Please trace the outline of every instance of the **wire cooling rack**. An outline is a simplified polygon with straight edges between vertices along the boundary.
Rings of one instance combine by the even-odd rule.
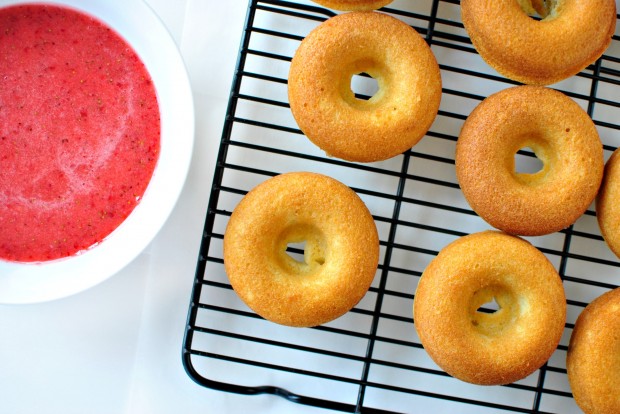
[[[334,13],[309,2],[265,1],[250,2],[215,173],[199,256],[183,351],[183,361],[189,375],[200,384],[214,389],[245,394],[275,393],[294,402],[346,412],[374,412],[543,413],[578,413],[566,377],[565,359],[569,338],[577,316],[592,299],[620,284],[619,262],[602,241],[592,206],[571,228],[548,236],[527,238],[553,262],[563,279],[568,301],[568,319],[561,343],[547,364],[526,379],[506,386],[484,387],[463,383],[442,372],[425,353],[416,334],[411,314],[414,294],[421,272],[443,246],[463,235],[489,228],[468,206],[459,189],[454,170],[454,147],[461,125],[473,108],[487,95],[513,85],[488,67],[474,50],[460,20],[459,0],[397,0],[383,10],[415,28],[432,47],[442,71],[443,95],[439,115],[427,135],[412,150],[387,161],[360,165],[327,157],[303,136],[290,113],[287,98],[287,77],[290,61],[303,36]],[[376,222],[381,242],[381,256],[376,278],[367,295],[352,311],[330,323],[314,328],[288,328],[265,321],[248,309],[232,291],[223,267],[222,240],[228,217],[243,195],[260,182],[279,173],[303,170],[325,173],[352,187],[368,206]],[[553,86],[578,102],[593,117],[603,141],[606,160],[620,143],[620,41],[615,35],[611,46],[602,58],[578,75]],[[351,88],[362,98],[372,96],[375,86],[369,77],[354,76]],[[535,159],[527,148],[515,155],[519,171],[536,170]]]

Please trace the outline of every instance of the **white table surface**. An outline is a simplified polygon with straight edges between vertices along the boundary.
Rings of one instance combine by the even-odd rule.
[[[296,405],[275,396],[249,397],[214,391],[198,386],[186,375],[181,362],[181,347],[195,265],[213,170],[247,6],[246,0],[225,1],[209,0],[146,0],[161,18],[178,44],[190,75],[196,108],[196,140],[190,171],[181,196],[168,221],[148,248],[123,270],[98,286],[74,296],[46,303],[22,306],[0,305],[0,413],[80,413],[205,413],[266,412],[316,412],[316,409]]]

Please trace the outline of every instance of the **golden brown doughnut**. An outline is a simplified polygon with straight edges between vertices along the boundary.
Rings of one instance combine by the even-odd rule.
[[[586,414],[615,414],[620,413],[620,287],[601,295],[587,306],[578,318],[571,336],[567,356],[567,367],[568,377],[575,401]]]
[[[495,231],[487,231],[463,237],[445,247],[423,272],[414,297],[414,323],[423,346],[433,360],[450,375],[467,382],[483,385],[507,384],[526,377],[547,361],[559,343],[564,328],[566,313],[565,295],[560,277],[548,259],[527,241]],[[501,308],[494,313],[476,311],[484,304],[494,299]]]
[[[335,10],[346,11],[366,11],[375,10],[380,8],[392,2],[394,0],[312,0],[321,5]]]
[[[372,217],[365,205],[355,192],[335,179],[317,173],[299,172],[279,175],[264,182],[249,192],[234,209],[226,229],[224,239],[224,259],[225,269],[234,290],[249,307],[266,319],[289,326],[314,326],[333,320],[350,310],[366,293],[374,277],[378,265],[379,245],[377,230]],[[297,261],[286,253],[287,244],[305,242],[304,262]]]
[[[564,229],[576,221],[585,211],[596,196],[601,182],[604,168],[603,147],[594,124],[588,115],[572,100],[561,93],[544,87],[532,86],[518,86],[501,91],[488,97],[475,108],[465,122],[456,145],[456,168],[457,178],[465,197],[474,211],[491,225],[508,233],[523,235],[543,235]],[[543,164],[543,169],[533,174],[515,172],[515,152],[525,147],[531,148]]]
[[[616,256],[620,257],[620,150],[617,149],[607,162],[601,187],[596,200],[596,211],[598,223],[603,237],[609,247]]]
[[[547,85],[560,81],[576,74],[600,57],[610,44],[616,23],[616,9],[615,0],[546,0],[495,0],[491,1],[469,0],[461,0],[462,20],[474,46],[484,60],[500,73],[509,78],[526,84]],[[529,17],[537,13],[545,18],[539,21]]]
[[[331,156],[353,161],[368,162],[388,159],[409,149],[424,136],[437,114],[441,96],[441,81],[438,64],[428,45],[414,29],[393,17],[377,12],[350,12],[330,18],[312,31],[302,42],[295,54],[290,68],[288,91],[291,110],[300,128],[309,139]],[[365,72],[377,80],[379,89],[369,100],[356,99],[350,85],[353,75]]]

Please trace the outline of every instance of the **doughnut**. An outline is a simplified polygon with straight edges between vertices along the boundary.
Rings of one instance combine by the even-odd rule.
[[[475,108],[464,123],[457,141],[455,158],[457,179],[465,197],[474,211],[492,226],[511,234],[534,236],[552,233],[570,226],[583,214],[596,196],[602,179],[604,167],[603,147],[594,124],[588,115],[573,101],[558,91],[538,86],[518,86],[503,90],[488,97]],[[515,154],[521,148],[531,148],[543,165],[540,171],[533,173],[518,173],[515,168]]]
[[[620,412],[620,288],[616,288],[597,298],[585,308],[578,318],[570,338],[567,356],[567,370],[569,382],[577,405],[587,414],[616,414]]]
[[[245,303],[260,316],[275,323],[299,327],[316,326],[335,319],[350,310],[366,293],[375,275],[379,256],[379,240],[373,218],[363,202],[353,190],[336,180],[321,174],[305,172],[281,174],[265,181],[246,194],[234,210],[226,227],[223,246],[225,270],[234,290]],[[305,246],[303,262],[286,254],[287,245],[304,242]]]
[[[408,150],[423,137],[436,117],[441,97],[441,79],[438,65],[432,52],[421,36],[411,27],[395,18],[379,12],[350,12],[330,18],[318,26],[302,41],[293,58],[289,71],[288,94],[292,113],[302,132],[315,144],[331,156],[350,161],[369,162],[388,159]],[[379,90],[368,100],[356,98],[350,84],[353,76],[365,72],[377,81]]]
[[[462,21],[474,47],[485,61],[500,73],[510,79],[527,84],[540,85],[548,85],[560,81],[576,74],[600,57],[610,44],[616,23],[616,5],[614,0],[501,0],[486,1],[472,0],[461,0],[461,13]],[[537,13],[543,20],[532,19]]]
[[[366,11],[375,10],[380,8],[392,2],[394,0],[314,0],[314,2],[321,5],[335,10],[346,11]]]
[[[561,279],[551,263],[540,251],[523,239],[495,231],[484,231],[459,238],[442,249],[423,272],[414,297],[414,325],[424,348],[435,363],[450,375],[465,382],[482,385],[497,385],[510,383],[526,377],[543,365],[555,350],[563,332],[566,315],[566,301]],[[492,314],[477,310],[484,304],[494,300],[500,308]]]
[[[616,256],[620,257],[620,150],[616,150],[607,162],[601,187],[596,200],[596,214],[601,233],[605,241],[609,247]]]

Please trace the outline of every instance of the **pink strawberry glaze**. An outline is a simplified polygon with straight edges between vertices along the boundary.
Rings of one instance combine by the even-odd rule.
[[[22,262],[40,262],[71,256],[100,242],[122,223],[136,206],[143,195],[154,171],[160,148],[160,123],[158,103],[152,80],[138,55],[118,34],[101,22],[83,13],[65,7],[31,4],[0,9],[0,259]]]

